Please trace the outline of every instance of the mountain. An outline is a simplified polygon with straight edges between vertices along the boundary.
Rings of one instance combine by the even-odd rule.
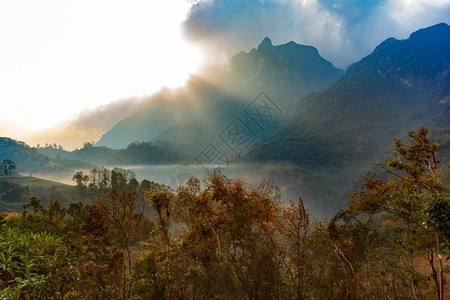
[[[448,137],[450,100],[450,27],[445,23],[414,32],[407,40],[398,40],[391,38],[383,42],[369,55],[348,68],[346,74],[324,91],[310,94],[302,98],[289,125],[275,135],[271,140],[250,153],[248,159],[254,161],[290,161],[303,168],[308,175],[299,185],[299,189],[324,203],[332,201],[328,195],[344,194],[352,186],[354,178],[359,178],[367,171],[373,169],[372,163],[385,159],[393,150],[393,139],[407,140],[407,132],[423,126],[429,129],[442,128],[432,131],[432,135],[444,137],[442,143],[448,143],[444,138]],[[440,149],[445,152],[442,159],[448,159],[448,149]],[[336,209],[342,203],[342,199],[336,203]]]
[[[161,93],[156,94],[146,107],[120,122],[104,135],[96,145],[103,145],[115,148],[123,148],[131,142],[152,140],[158,145],[169,145],[191,149],[190,154],[196,151],[211,139],[220,134],[221,130],[235,118],[242,114],[245,110],[262,92],[278,106],[280,118],[264,129],[280,128],[281,124],[286,124],[293,112],[296,104],[301,97],[312,91],[318,91],[328,86],[342,75],[343,71],[334,67],[331,63],[322,58],[314,47],[299,45],[293,42],[282,45],[274,46],[269,38],[265,38],[259,46],[248,53],[242,52],[231,58],[229,66],[223,69],[210,69],[203,75],[191,78],[185,87],[171,91],[165,90]],[[190,135],[195,139],[181,138]]]
[[[119,122],[110,130],[104,134],[95,146],[105,146],[110,148],[119,149],[125,148],[131,143],[135,142],[150,141],[160,133],[169,127],[184,122],[190,122],[196,119],[199,113],[208,107],[212,95],[216,95],[220,91],[215,86],[206,80],[197,76],[191,76],[184,87],[176,89],[169,89],[165,88],[151,97],[143,103],[137,112]]]

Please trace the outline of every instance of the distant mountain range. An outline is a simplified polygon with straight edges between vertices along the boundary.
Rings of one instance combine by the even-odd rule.
[[[432,130],[432,139],[441,143],[440,158],[447,164],[449,160],[450,122],[449,116],[450,100],[450,27],[446,24],[440,24],[415,32],[406,40],[389,39],[380,44],[371,54],[349,67],[345,75],[324,91],[309,94],[301,99],[290,124],[248,155],[247,160],[263,162],[272,161],[291,161],[304,170],[304,178],[298,182],[298,190],[323,203],[329,203],[336,200],[336,194],[348,195],[348,190],[356,179],[360,178],[366,171],[374,170],[372,163],[384,160],[393,150],[393,139],[407,140],[407,133],[422,126]],[[342,202],[341,198],[336,204],[337,209]]]
[[[329,160],[333,161],[344,156],[350,159],[379,159],[378,154],[387,152],[391,147],[393,138],[403,138],[407,136],[407,132],[422,126],[432,129],[438,127],[449,128],[450,88],[450,27],[446,24],[439,24],[413,33],[408,40],[389,39],[380,44],[370,55],[349,67],[345,75],[324,91],[309,94],[301,99],[290,123],[286,128],[278,133],[274,142],[266,144],[253,152],[252,157],[292,160],[301,165],[304,159],[296,154],[300,152],[287,151],[281,155],[277,150],[293,143],[298,143],[297,148],[303,148],[304,142],[323,146],[329,154]]]

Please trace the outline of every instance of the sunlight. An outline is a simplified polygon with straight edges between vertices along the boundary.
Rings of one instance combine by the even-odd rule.
[[[124,2],[118,1],[68,1],[25,1],[27,5],[16,2],[1,2],[0,7],[0,35],[3,45],[0,51],[0,99],[2,99],[2,111],[12,112],[3,115],[4,123],[12,125],[1,127],[0,135],[15,135],[21,132],[34,132],[56,126],[74,117],[82,110],[95,108],[117,100],[135,96],[150,95],[164,86],[177,87],[183,84],[191,73],[196,72],[202,59],[202,54],[199,49],[188,43],[183,37],[181,31],[181,23],[185,18],[190,5],[184,1],[176,0],[155,2],[143,1]]]

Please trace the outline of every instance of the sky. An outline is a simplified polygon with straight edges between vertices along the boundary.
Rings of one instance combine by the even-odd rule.
[[[67,126],[68,121],[75,119],[112,102],[121,103],[121,99],[136,99],[153,93],[163,86],[174,87],[182,85],[191,73],[195,73],[201,60],[201,50],[183,37],[181,25],[190,7],[190,3],[180,0],[149,1],[145,0],[120,1],[52,0],[28,0],[6,1],[0,0],[0,97],[1,101],[0,120],[0,135],[28,141],[29,137],[48,129],[60,139],[64,134],[60,129]],[[63,140],[67,143],[72,138],[85,133],[72,130]],[[121,105],[122,115],[127,113],[133,105]],[[48,142],[53,142],[51,134],[47,133]],[[94,127],[91,133],[98,136],[98,131]]]
[[[24,141],[32,145],[56,142],[69,149],[82,145],[84,141],[95,141],[116,122],[139,109],[139,105],[164,86],[174,88],[183,85],[189,76],[200,71],[205,64],[225,64],[232,55],[255,48],[267,35],[275,45],[291,41],[316,47],[321,55],[338,67],[343,68],[369,54],[380,43],[388,37],[406,39],[413,31],[442,22],[450,23],[450,0],[199,0],[166,0],[162,1],[136,0],[129,1],[105,0],[18,0],[14,1],[0,0],[0,135]]]

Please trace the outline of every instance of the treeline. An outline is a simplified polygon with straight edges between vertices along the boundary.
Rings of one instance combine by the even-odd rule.
[[[109,173],[110,179],[103,181],[105,174],[99,170],[89,178],[80,172],[74,177],[81,191],[98,190],[105,184],[108,194],[92,205],[72,203],[67,211],[52,202],[45,209],[37,198],[32,198],[21,215],[5,217],[0,228],[0,298],[48,299],[355,299],[444,299],[445,276],[448,271],[445,255],[450,249],[450,201],[444,182],[439,163],[435,155],[438,145],[429,142],[425,128],[409,133],[413,143],[409,145],[396,141],[397,156],[385,166],[380,164],[383,175],[369,174],[360,190],[353,192],[348,206],[326,223],[320,222],[313,223],[301,200],[286,204],[280,201],[280,190],[267,180],[255,186],[240,180],[232,180],[219,173],[212,174],[202,182],[194,177],[174,193],[164,186],[139,183],[129,174],[114,170]]]
[[[111,169],[103,167],[101,168],[93,168],[88,174],[82,171],[78,171],[73,175],[72,179],[76,184],[77,193],[76,197],[86,203],[95,203],[106,198],[111,190],[118,191],[123,191],[127,190],[133,192],[143,191],[158,188],[166,188],[165,186],[145,179],[139,183],[136,178],[136,174],[132,170],[115,167]]]
[[[54,158],[65,159],[76,161],[82,161],[97,165],[103,165],[150,164],[187,164],[195,162],[191,157],[153,145],[149,142],[136,142],[129,144],[127,148],[123,149],[112,149],[104,146],[98,147],[94,146],[93,142],[86,142],[81,149],[77,149],[73,151],[65,151],[62,147],[55,145],[47,145],[44,147],[38,147],[37,151]]]

